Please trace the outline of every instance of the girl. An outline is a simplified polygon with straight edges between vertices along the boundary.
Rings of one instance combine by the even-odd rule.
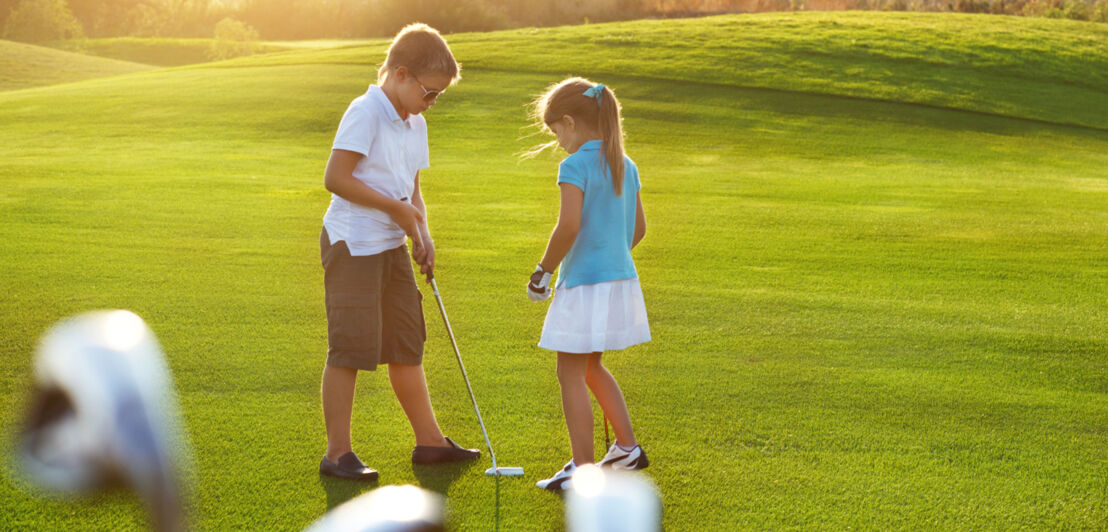
[[[555,268],[561,264],[556,294],[545,319],[539,347],[558,351],[557,366],[563,408],[574,457],[552,477],[538,482],[536,486],[554,491],[569,489],[576,467],[593,462],[593,416],[588,393],[590,389],[615,429],[616,439],[600,466],[635,470],[647,467],[648,459],[636,440],[620,387],[601,361],[601,354],[651,340],[644,301],[630,251],[645,235],[645,219],[639,192],[640,183],[636,165],[624,154],[620,104],[610,89],[581,78],[571,78],[554,85],[534,102],[534,115],[538,125],[556,135],[556,143],[570,155],[559,164],[558,184],[561,190],[560,216],[542,259],[532,275],[526,291],[533,302],[551,297],[550,279]]]

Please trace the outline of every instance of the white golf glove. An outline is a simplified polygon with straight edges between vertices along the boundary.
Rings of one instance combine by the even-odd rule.
[[[545,300],[549,298],[552,293],[552,289],[549,285],[553,273],[544,271],[541,265],[537,265],[535,270],[531,275],[527,288],[527,294],[530,300],[534,302]]]

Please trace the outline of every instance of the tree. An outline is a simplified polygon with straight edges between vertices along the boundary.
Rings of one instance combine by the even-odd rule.
[[[221,60],[240,56],[253,54],[257,48],[258,32],[253,28],[237,20],[230,18],[225,18],[216,25],[215,32],[215,38],[209,51],[209,57],[214,60]]]
[[[1090,19],[1090,20],[1098,22],[1108,22],[1108,0],[1098,0],[1094,6]]]
[[[132,34],[134,27],[134,20],[133,11],[142,0],[67,0],[70,9],[81,24],[86,35],[92,38],[121,36]]]
[[[19,2],[19,0],[0,0],[0,31],[4,26],[7,19],[13,9]]]
[[[69,40],[83,38],[83,32],[80,24],[69,9],[65,0],[21,0],[11,12],[5,24],[4,39],[33,43],[41,43],[50,41]]]

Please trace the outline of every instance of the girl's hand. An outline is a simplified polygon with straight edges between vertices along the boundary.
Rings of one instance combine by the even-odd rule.
[[[552,293],[552,289],[549,285],[552,276],[552,272],[545,271],[541,265],[538,265],[530,278],[527,288],[527,294],[530,300],[534,302],[545,300],[549,298]]]

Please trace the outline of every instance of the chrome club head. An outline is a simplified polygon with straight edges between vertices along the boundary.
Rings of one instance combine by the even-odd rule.
[[[307,528],[305,532],[431,532],[444,530],[444,503],[441,495],[410,485],[402,486],[385,486],[359,496],[336,507]]]
[[[75,495],[89,493],[120,484],[138,493],[148,505],[158,528],[169,531],[183,526],[182,474],[188,454],[181,427],[170,374],[154,334],[139,316],[123,310],[84,313],[58,323],[44,335],[37,350],[33,373],[33,398],[20,436],[19,453],[21,468],[28,479],[46,490]]]

